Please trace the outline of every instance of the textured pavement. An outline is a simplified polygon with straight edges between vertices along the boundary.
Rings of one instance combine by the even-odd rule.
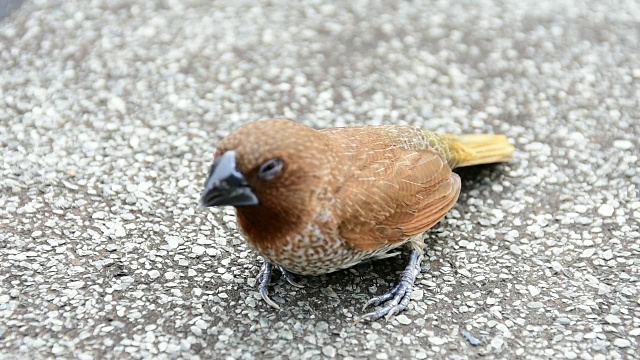
[[[364,358],[609,359],[636,358],[640,340],[640,182],[638,143],[640,136],[640,4],[634,1],[438,1],[268,2],[33,0],[0,21],[0,358]],[[392,320],[352,325],[366,300],[391,288],[407,260],[407,254],[321,277],[298,277],[305,289],[292,288],[277,275],[270,290],[283,311],[272,310],[260,300],[254,281],[261,262],[237,232],[232,209],[199,209],[197,200],[217,141],[233,129],[251,120],[279,116],[291,117],[314,127],[371,124],[409,124],[447,132],[505,132],[519,150],[509,164],[460,170],[464,185],[458,204],[440,224],[427,233],[428,253],[409,309]],[[480,342],[476,347],[464,336],[467,332]]]

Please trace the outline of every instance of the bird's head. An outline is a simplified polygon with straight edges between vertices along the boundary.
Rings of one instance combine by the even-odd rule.
[[[331,149],[323,133],[293,121],[284,119],[271,119],[250,123],[239,128],[231,133],[218,144],[213,163],[201,197],[201,205],[206,207],[230,205],[236,207],[239,212],[254,212],[258,209],[273,214],[299,215],[311,206],[316,196],[331,180],[331,168],[334,161]]]

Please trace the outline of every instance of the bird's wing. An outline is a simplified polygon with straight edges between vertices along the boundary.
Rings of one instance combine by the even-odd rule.
[[[459,176],[452,172],[445,160],[434,150],[418,150],[394,148],[377,149],[375,155],[359,153],[352,156],[355,165],[352,172],[338,193],[342,221],[339,228],[341,237],[359,250],[374,250],[384,245],[400,242],[425,231],[440,221],[457,200],[461,185]]]

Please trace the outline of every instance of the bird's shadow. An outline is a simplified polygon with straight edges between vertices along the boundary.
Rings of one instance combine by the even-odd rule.
[[[462,184],[461,187],[461,196],[473,190],[479,190],[489,187],[492,181],[496,181],[504,175],[505,168],[499,164],[488,164],[486,165],[479,165],[468,167],[458,168],[453,171],[460,176]]]

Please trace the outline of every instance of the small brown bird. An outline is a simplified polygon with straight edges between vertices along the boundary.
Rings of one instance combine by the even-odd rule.
[[[279,267],[287,281],[296,286],[289,272],[304,275],[319,275],[347,268],[366,260],[378,259],[398,254],[391,251],[406,243],[411,246],[410,262],[401,276],[399,284],[390,291],[367,302],[365,309],[369,304],[384,305],[376,311],[364,315],[362,319],[377,319],[383,316],[389,317],[406,308],[411,296],[414,281],[420,270],[424,244],[422,234],[441,220],[458,199],[461,185],[459,176],[450,170],[457,167],[507,161],[515,150],[504,135],[448,135],[408,126],[365,126],[317,130],[286,119],[270,119],[250,123],[235,130],[219,143],[200,203],[205,207],[230,205],[236,208],[238,222],[250,245],[266,259],[259,276],[259,291],[264,300],[273,307],[280,308],[268,296],[267,287],[273,266]]]

